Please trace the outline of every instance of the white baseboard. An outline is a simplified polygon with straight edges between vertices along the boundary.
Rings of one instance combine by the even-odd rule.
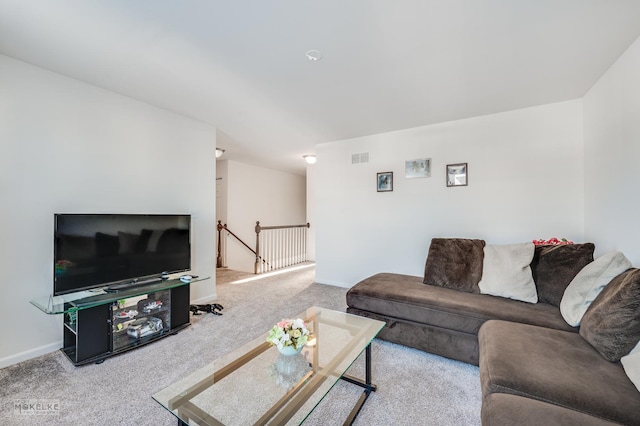
[[[24,361],[49,353],[58,350],[62,347],[63,343],[62,340],[57,342],[52,343],[32,349],[16,354],[11,355],[0,359],[0,368],[4,368],[18,363]]]
[[[210,303],[216,300],[217,299],[217,295],[218,294],[214,293],[213,294],[205,296],[195,300],[191,300],[190,304],[203,304]]]
[[[316,278],[315,283],[319,284],[330,285],[345,288],[349,288],[353,287],[354,284],[350,284],[342,282],[337,281],[320,279]]]

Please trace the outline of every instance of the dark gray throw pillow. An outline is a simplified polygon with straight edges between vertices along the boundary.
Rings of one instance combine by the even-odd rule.
[[[539,302],[546,303],[559,307],[564,292],[570,283],[582,268],[594,260],[593,255],[595,247],[593,243],[586,243],[582,244],[576,244],[536,246],[531,266],[532,273],[537,290]]]
[[[621,357],[627,355],[640,340],[640,269],[633,268],[615,277],[594,300],[582,318],[579,334],[596,349],[606,359],[613,362],[619,361]]]
[[[440,238],[434,238],[431,242],[426,262],[423,282],[427,284],[449,288],[471,293],[481,293],[478,284],[482,276],[485,240],[475,239]]]

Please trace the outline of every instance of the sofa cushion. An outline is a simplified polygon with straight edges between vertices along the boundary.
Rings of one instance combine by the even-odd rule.
[[[569,324],[575,327],[579,326],[584,314],[593,301],[609,282],[618,275],[632,267],[631,262],[620,252],[611,252],[602,256],[585,266],[574,278],[566,289],[562,298],[560,305],[560,310],[563,317]]]
[[[538,400],[505,393],[492,393],[483,398],[482,409],[481,413],[483,426],[541,425],[583,426],[616,425],[620,423],[603,420],[585,413],[555,405],[551,402],[545,402]]]
[[[479,363],[477,335],[448,329],[407,320],[393,318],[393,319],[367,311],[361,310],[347,306],[347,312],[353,314],[386,322],[387,326],[382,329],[376,338],[377,338],[456,360],[477,366]]]
[[[480,378],[484,398],[493,393],[510,394],[552,403],[558,406],[588,414],[610,421],[626,424],[637,424],[640,417],[640,393],[626,375],[620,363],[608,362],[590,345],[576,333],[502,321],[488,321],[482,327],[479,334],[480,356]]]
[[[484,256],[482,277],[478,285],[482,294],[488,294],[533,303],[538,301],[537,293],[530,266],[534,252],[534,243],[523,243],[521,244],[499,245],[485,245],[484,250]]]
[[[598,350],[603,357],[610,361],[619,361],[621,357],[628,354],[640,340],[640,269],[635,268],[622,273],[612,280],[596,298],[586,312],[581,322],[580,335]]]
[[[533,276],[537,289],[539,302],[549,303],[559,307],[561,300],[565,290],[572,280],[584,266],[593,261],[594,244],[590,243],[582,244],[569,244],[546,246],[536,246],[531,266]]]
[[[471,293],[480,293],[478,285],[482,275],[484,241],[476,239],[442,238],[434,238],[431,242],[426,262],[423,282],[430,285],[444,287]]]
[[[481,325],[489,319],[501,319],[532,324],[565,330],[576,330],[566,324],[556,307],[546,304],[532,304],[494,296],[468,293],[436,286],[422,285],[420,277],[389,273],[380,273],[363,280],[348,290],[346,297],[348,306],[365,311],[376,313],[386,317],[407,320],[476,335]]]

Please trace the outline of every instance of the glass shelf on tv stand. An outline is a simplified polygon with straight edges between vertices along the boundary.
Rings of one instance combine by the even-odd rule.
[[[98,289],[84,291],[57,296],[49,296],[37,298],[29,302],[45,313],[50,315],[67,313],[102,305],[112,303],[119,300],[174,288],[209,279],[211,277],[199,277],[186,282],[181,281],[179,278],[157,281],[144,285],[140,285],[115,292],[107,292],[106,287]]]

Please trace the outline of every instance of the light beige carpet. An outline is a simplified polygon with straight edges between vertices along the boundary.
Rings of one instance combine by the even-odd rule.
[[[0,425],[177,425],[176,419],[152,399],[151,395],[191,372],[266,332],[277,320],[296,314],[313,305],[344,311],[346,289],[314,283],[315,272],[313,267],[240,284],[229,282],[252,276],[233,271],[219,270],[216,302],[224,305],[223,316],[207,314],[192,317],[192,326],[177,334],[144,347],[107,359],[104,363],[75,367],[58,351],[0,370]],[[481,395],[478,368],[473,366],[382,341],[373,342],[373,381],[379,388],[367,401],[356,421],[356,425],[480,425]],[[361,388],[344,382],[339,382],[304,424],[313,425],[336,425],[342,422],[361,393]],[[17,401],[58,401],[60,409],[54,414],[32,415],[21,414],[14,408]],[[365,363],[360,358],[352,368],[353,375],[361,375]],[[239,338],[236,331],[239,327],[253,332]]]

